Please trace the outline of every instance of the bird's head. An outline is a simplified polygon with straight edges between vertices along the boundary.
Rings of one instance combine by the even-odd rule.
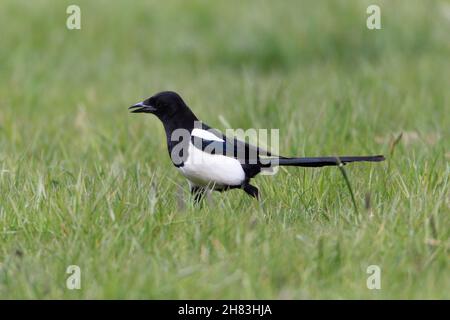
[[[189,109],[183,100],[177,93],[169,91],[165,91],[156,94],[141,102],[129,107],[132,113],[150,113],[154,114],[160,118],[160,119],[169,118],[178,112]]]

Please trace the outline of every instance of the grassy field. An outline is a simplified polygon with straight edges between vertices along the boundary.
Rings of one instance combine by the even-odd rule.
[[[376,1],[381,8],[382,30],[366,29],[366,8],[372,1],[122,1],[49,1],[1,0],[0,11],[0,298],[142,298],[262,298],[266,299],[367,298],[450,298],[449,246],[450,224],[450,1]],[[354,209],[344,178],[338,168],[308,169],[290,168],[272,176],[260,176],[253,181],[261,189],[261,204],[237,190],[222,194],[214,193],[199,211],[192,205],[186,182],[172,166],[166,150],[164,130],[156,117],[129,114],[126,107],[161,90],[177,90],[201,119],[217,128],[280,128],[280,153],[299,156],[385,154],[388,160],[381,164],[357,164],[345,166],[359,210]],[[81,30],[66,29],[66,6],[75,3],[81,7]],[[66,267],[77,264],[81,269],[81,290],[66,289]],[[381,267],[381,290],[369,290],[366,285],[368,265]]]

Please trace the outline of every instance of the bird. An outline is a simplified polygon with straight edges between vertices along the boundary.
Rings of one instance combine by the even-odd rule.
[[[253,198],[260,199],[258,188],[251,184],[251,180],[263,170],[277,166],[316,167],[344,165],[353,162],[379,162],[386,159],[383,155],[368,156],[286,157],[274,154],[262,148],[223,134],[222,132],[209,126],[198,119],[178,93],[171,91],[162,91],[128,108],[133,113],[147,113],[155,115],[162,123],[165,131],[168,151],[173,164],[188,181],[191,195],[196,203],[200,203],[208,191],[226,191],[234,189],[240,189]]]

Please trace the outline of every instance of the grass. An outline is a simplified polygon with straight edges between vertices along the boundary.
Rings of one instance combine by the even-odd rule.
[[[366,9],[371,1],[291,1],[282,3],[254,1],[172,1],[168,2],[76,1],[82,12],[82,30],[66,30],[66,7],[74,1],[0,1],[0,298],[145,298],[257,298],[272,299],[361,298],[440,298],[449,299],[449,270],[450,82],[449,1],[380,1],[383,29],[372,32],[365,27]],[[388,160],[381,164],[352,164],[345,168],[360,215],[356,215],[347,184],[338,168],[310,169],[288,168],[271,177],[261,176],[254,180],[264,199],[260,204],[238,190],[212,195],[201,210],[193,207],[185,181],[170,163],[160,122],[149,116],[130,115],[126,107],[163,89],[178,91],[201,119],[224,130],[226,122],[235,128],[280,128],[280,151],[286,155],[342,155],[385,154]],[[81,290],[67,290],[65,269],[74,263],[82,268]],[[367,290],[368,265],[380,265],[382,290]]]

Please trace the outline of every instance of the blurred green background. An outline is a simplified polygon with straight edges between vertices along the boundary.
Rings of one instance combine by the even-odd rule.
[[[363,298],[449,298],[448,251],[449,247],[450,71],[450,1],[163,1],[0,1],[0,298]],[[217,128],[280,128],[280,152],[286,155],[385,154],[389,159],[382,164],[346,166],[359,208],[359,216],[353,209],[347,188],[338,169],[288,169],[272,177],[260,177],[255,180],[263,195],[261,206],[238,190],[223,194],[213,194],[208,204],[199,211],[192,207],[186,183],[172,167],[167,154],[164,131],[155,117],[129,115],[127,107],[161,90],[176,90],[199,117]],[[71,263],[82,267],[82,290],[70,291],[65,287],[66,269]],[[382,290],[368,290],[366,286],[366,266],[379,264],[382,271]],[[382,30],[366,29],[366,7],[374,3],[380,5]],[[81,30],[66,29],[66,7],[72,3],[81,7]]]

